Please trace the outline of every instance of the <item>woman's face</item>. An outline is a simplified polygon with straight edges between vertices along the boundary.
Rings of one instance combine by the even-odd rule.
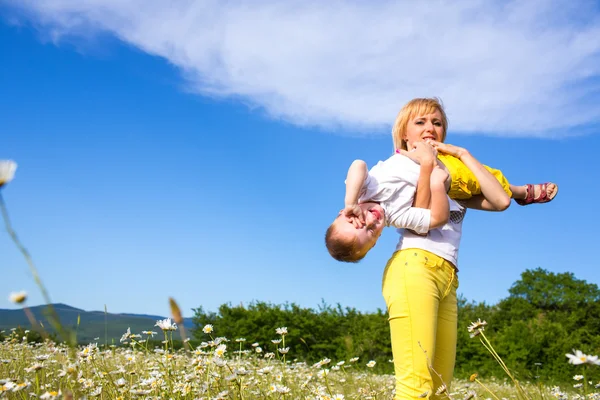
[[[426,115],[418,115],[408,121],[404,137],[403,138],[407,143],[407,149],[410,150],[414,148],[415,143],[430,139],[441,142],[444,137],[442,115],[440,111],[436,110],[434,113]]]

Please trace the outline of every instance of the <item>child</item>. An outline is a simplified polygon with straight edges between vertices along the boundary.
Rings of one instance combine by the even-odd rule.
[[[402,154],[396,154],[385,161],[381,161],[368,172],[365,161],[359,160],[354,161],[348,171],[346,186],[345,207],[327,230],[326,237],[326,245],[331,255],[339,261],[356,262],[363,258],[375,244],[384,226],[392,226],[409,229],[424,235],[431,229],[444,225],[448,221],[449,209],[446,185],[448,174],[436,165],[435,152],[432,146],[425,143],[419,143],[411,154],[412,159]],[[453,210],[459,206],[453,201]]]

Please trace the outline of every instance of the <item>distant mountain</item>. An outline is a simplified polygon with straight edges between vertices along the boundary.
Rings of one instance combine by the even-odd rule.
[[[167,317],[154,315],[125,313],[119,314],[100,311],[87,311],[57,302],[53,306],[58,315],[62,325],[73,330],[77,329],[77,342],[83,343],[98,342],[118,343],[123,333],[130,327],[132,333],[140,333],[145,330],[150,331],[160,331],[155,325],[156,321]],[[31,324],[23,310],[19,309],[14,310],[0,309],[0,330],[7,330],[21,326],[27,329],[31,329]],[[46,330],[53,331],[46,317],[47,305],[38,306],[29,307],[35,319],[43,325]],[[194,328],[192,318],[184,318],[184,326],[188,331]],[[76,324],[79,316],[80,322],[78,329]]]
[[[148,318],[153,320],[156,321],[160,319],[164,319],[167,317],[162,316],[143,314],[123,313],[119,313],[121,314],[114,314],[129,317],[131,317]],[[190,329],[194,327],[193,324],[192,318],[183,318],[183,322],[184,326],[186,329]]]

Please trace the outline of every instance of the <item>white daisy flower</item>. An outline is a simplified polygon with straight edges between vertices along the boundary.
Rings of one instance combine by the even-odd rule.
[[[0,160],[0,187],[8,183],[13,180],[17,165],[14,161],[10,160]]]
[[[224,344],[218,345],[214,352],[215,356],[220,357],[224,356],[224,355],[226,351],[226,345]]]
[[[278,327],[280,328],[276,328],[276,333],[283,336],[284,335],[288,334],[287,327]]]
[[[277,388],[277,392],[279,393],[286,394],[290,392],[291,390],[291,389],[287,387],[282,385],[278,385]]]
[[[177,330],[177,325],[176,323],[171,321],[171,318],[167,318],[163,320],[158,320],[154,326],[158,326],[161,330],[166,331],[173,331]]]
[[[51,392],[46,391],[44,394],[40,395],[40,399],[44,400],[47,399],[55,399],[58,395],[59,397],[60,392],[54,391],[49,391]]]
[[[479,318],[476,322],[472,322],[467,328],[471,338],[478,336],[481,332],[483,332],[487,323],[486,321],[482,321]]]
[[[436,391],[436,395],[439,396],[447,391],[447,386],[444,384],[440,385]]]

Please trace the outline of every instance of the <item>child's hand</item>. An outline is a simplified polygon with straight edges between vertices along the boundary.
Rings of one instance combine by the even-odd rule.
[[[411,151],[407,151],[402,149],[397,150],[398,153],[404,155],[408,157],[412,160],[421,165],[430,163],[434,163],[437,157],[437,151],[431,144],[424,142],[416,142],[414,147]]]
[[[431,175],[430,180],[431,185],[440,184],[441,184],[445,186],[447,179],[448,181],[449,176],[448,172],[444,169],[439,167],[440,166],[436,166],[432,171]]]
[[[466,149],[453,145],[432,140],[429,140],[429,142],[435,149],[441,153],[450,155],[460,159],[463,155],[467,153]]]
[[[356,228],[360,228],[365,225],[364,216],[361,208],[356,204],[351,205],[346,205],[342,213],[349,221],[351,221]]]

